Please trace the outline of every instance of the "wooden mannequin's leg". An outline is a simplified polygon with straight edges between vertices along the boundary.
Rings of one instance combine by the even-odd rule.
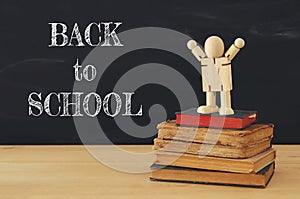
[[[206,92],[206,105],[200,106],[197,110],[198,113],[207,114],[214,113],[219,111],[219,109],[216,105],[216,92]]]
[[[222,115],[230,115],[234,114],[234,112],[232,108],[231,107],[231,96],[230,91],[221,91],[220,94],[221,102],[221,106],[219,110],[219,114]]]
[[[215,107],[216,105],[216,92],[207,92],[206,95],[206,102],[207,106],[211,106]]]

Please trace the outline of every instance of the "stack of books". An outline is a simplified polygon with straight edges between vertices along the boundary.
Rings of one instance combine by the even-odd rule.
[[[221,116],[217,114],[205,115],[199,114],[194,110],[189,110],[176,114],[176,120],[163,122],[158,125],[158,136],[154,140],[154,144],[153,148],[156,154],[156,160],[151,167],[152,171],[151,180],[183,182],[234,185],[260,187],[265,187],[273,175],[275,166],[275,151],[271,146],[271,140],[273,136],[274,124],[254,124],[258,113],[246,111],[236,111],[234,115],[230,116]],[[231,127],[225,129],[224,126]]]

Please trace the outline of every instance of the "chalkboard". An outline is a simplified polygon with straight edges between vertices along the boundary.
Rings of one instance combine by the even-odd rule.
[[[202,44],[208,36],[215,34],[222,37],[227,49],[236,37],[243,37],[246,41],[246,45],[233,62],[233,73],[234,89],[232,93],[232,100],[235,108],[249,110],[257,110],[259,122],[270,122],[275,124],[275,135],[272,143],[300,143],[300,135],[299,114],[300,108],[298,96],[298,82],[300,75],[299,63],[300,23],[300,2],[295,0],[263,1],[259,0],[243,1],[234,0],[224,1],[219,0],[205,1],[163,1],[159,0],[143,1],[83,1],[79,2],[69,1],[11,1],[2,0],[0,4],[0,55],[1,59],[0,70],[0,144],[77,144],[81,142],[76,130],[72,117],[51,117],[44,115],[33,117],[28,115],[28,95],[33,91],[40,92],[44,95],[51,92],[72,91],[74,81],[73,68],[77,58],[82,61],[93,48],[92,46],[75,47],[49,48],[50,40],[50,22],[62,22],[72,27],[76,21],[81,28],[92,22],[113,21],[122,21],[119,32],[141,27],[162,27],[178,31],[191,37]],[[186,76],[194,89],[200,91],[196,94],[200,103],[204,102],[205,96],[201,91],[201,79],[190,64],[183,59],[171,53],[153,49],[144,49],[128,53],[111,64],[98,91],[104,95],[111,92],[115,83],[122,74],[135,66],[146,63],[161,63],[172,67]],[[135,104],[143,104],[143,116],[132,120],[139,126],[147,125],[150,121],[148,113],[149,107],[154,104],[160,104],[165,107],[167,119],[173,119],[178,108],[178,103],[175,97],[168,88],[154,84],[148,84],[135,91]],[[101,114],[98,119],[109,139],[115,144],[151,144],[156,130],[152,128],[151,137],[137,138],[124,132],[115,125],[111,118]]]

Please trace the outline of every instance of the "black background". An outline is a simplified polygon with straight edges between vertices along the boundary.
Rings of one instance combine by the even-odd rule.
[[[0,144],[69,144],[80,143],[72,118],[49,117],[44,115],[40,117],[29,117],[27,99],[29,93],[33,91],[42,92],[44,97],[48,92],[72,91],[74,78],[72,67],[78,57],[81,61],[91,51],[92,47],[77,47],[49,48],[50,40],[50,31],[49,22],[62,22],[68,24],[70,30],[75,21],[83,28],[91,22],[112,21],[119,21],[124,22],[119,31],[148,26],[155,26],[168,28],[183,32],[203,44],[206,38],[212,34],[220,35],[228,48],[236,37],[240,36],[246,39],[247,45],[240,54],[235,58],[233,67],[234,89],[232,93],[234,106],[240,109],[259,110],[259,122],[273,122],[276,126],[275,135],[273,143],[300,143],[299,106],[298,81],[300,77],[299,60],[300,28],[300,2],[295,0],[263,1],[256,0],[246,1],[235,0],[225,1],[163,1],[159,0],[141,1],[85,1],[78,2],[70,1],[2,1],[0,3],[0,56],[1,60],[0,69]],[[188,76],[192,86],[196,89],[201,90],[201,80],[195,73],[187,63],[174,55],[156,50],[145,50],[128,54],[115,62],[113,68],[117,68],[136,65],[151,62],[163,63],[171,66]],[[164,104],[167,109],[168,117],[172,119],[178,104],[168,89],[153,85],[148,85],[140,89],[135,99],[137,104],[142,102],[145,114],[149,105],[157,103]],[[128,136],[115,127],[108,117],[100,116],[100,120],[104,125],[109,134],[110,139],[115,143],[131,144],[136,143],[152,143],[153,137],[145,139],[139,139]],[[104,94],[110,92],[114,81],[107,81],[98,92]],[[135,121],[141,125],[147,124],[150,118],[146,115]],[[113,69],[106,77],[117,79]],[[204,93],[199,93],[199,103],[205,99]],[[152,97],[158,92],[163,93],[158,97]]]

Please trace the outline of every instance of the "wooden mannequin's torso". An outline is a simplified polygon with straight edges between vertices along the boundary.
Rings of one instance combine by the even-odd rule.
[[[231,62],[225,57],[221,57],[219,58],[205,58],[201,59],[201,64],[203,89],[204,92],[211,91],[215,92],[224,91],[228,91],[232,90],[232,83],[231,66]]]

